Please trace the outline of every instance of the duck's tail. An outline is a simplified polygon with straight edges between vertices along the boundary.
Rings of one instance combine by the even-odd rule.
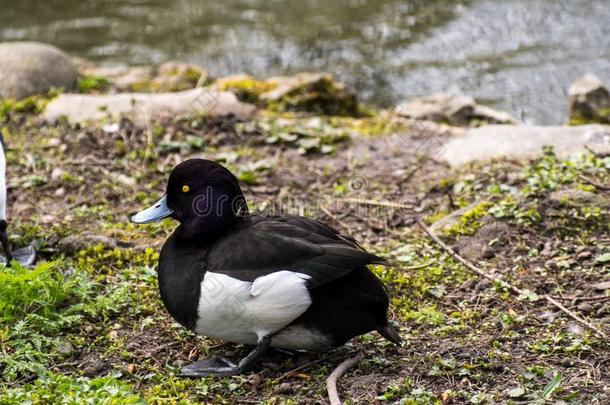
[[[378,328],[377,331],[383,337],[397,345],[401,345],[402,339],[399,334],[397,330],[397,329],[390,325],[385,325],[385,326]]]

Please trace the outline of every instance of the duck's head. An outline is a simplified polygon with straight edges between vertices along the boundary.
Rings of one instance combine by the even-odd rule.
[[[141,224],[155,222],[167,217],[172,217],[181,223],[179,235],[186,238],[193,238],[216,234],[233,225],[238,217],[247,213],[245,198],[240,187],[237,179],[228,169],[213,161],[202,159],[189,159],[176,166],[170,174],[165,195],[152,206],[132,216],[131,222]]]

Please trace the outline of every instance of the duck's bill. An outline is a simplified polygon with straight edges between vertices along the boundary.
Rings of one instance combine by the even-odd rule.
[[[167,197],[165,194],[161,199],[152,206],[144,210],[139,212],[131,217],[131,222],[138,224],[143,224],[155,222],[167,217],[171,215],[174,212],[167,205]]]
[[[18,249],[11,251],[12,259],[18,262],[21,266],[28,267],[32,266],[36,260],[36,253],[32,245],[26,247]],[[0,263],[6,264],[7,261],[5,255],[0,255]]]

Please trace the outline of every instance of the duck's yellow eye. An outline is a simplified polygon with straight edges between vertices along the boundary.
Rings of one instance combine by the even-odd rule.
[[[184,193],[188,193],[190,191],[190,187],[187,185],[183,185],[182,188],[182,192]]]

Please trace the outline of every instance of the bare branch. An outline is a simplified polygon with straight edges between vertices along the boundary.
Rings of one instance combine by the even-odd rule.
[[[326,384],[330,403],[332,405],[342,405],[338,392],[337,387],[337,382],[349,369],[354,367],[359,364],[364,357],[364,353],[360,352],[357,355],[344,361],[336,367],[326,380]]]

